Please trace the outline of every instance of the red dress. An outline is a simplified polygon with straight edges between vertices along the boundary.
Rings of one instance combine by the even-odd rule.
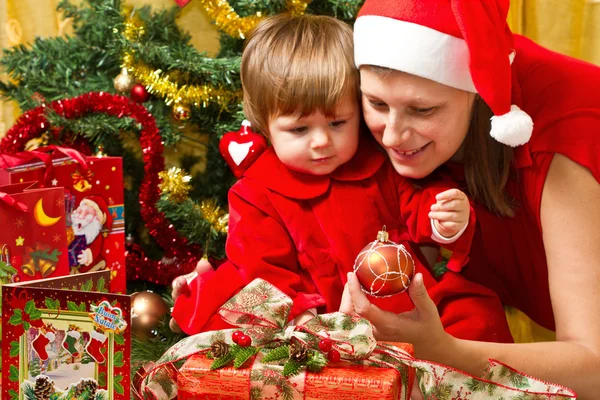
[[[338,311],[347,273],[352,271],[355,258],[368,243],[376,239],[378,230],[385,224],[393,242],[402,242],[410,250],[408,239],[416,243],[433,242],[431,224],[428,214],[436,194],[453,186],[443,183],[420,190],[398,175],[370,138],[363,138],[356,156],[328,176],[314,176],[291,171],[280,162],[272,149],[267,150],[232,188],[229,194],[230,211],[228,240],[226,246],[228,261],[219,267],[216,272],[194,280],[190,286],[191,294],[179,296],[173,315],[183,331],[190,334],[229,326],[215,313],[221,305],[246,284],[258,277],[269,281],[291,297],[294,303],[290,318],[315,307],[321,313]],[[417,272],[422,272],[428,292],[438,306],[446,331],[460,338],[505,342],[512,341],[503,310],[497,296],[482,286],[468,281],[454,271],[447,272],[438,280],[415,258]],[[447,267],[458,272],[466,261],[474,230],[474,216],[468,228],[456,242],[445,246],[455,251]],[[414,308],[406,293],[384,298],[371,298],[373,303],[384,309],[398,313]],[[415,248],[413,254],[420,254]]]
[[[521,36],[515,36],[516,57],[513,66],[513,101],[533,118],[534,130],[530,142],[515,149],[516,178],[510,181],[507,190],[520,203],[514,218],[499,218],[480,206],[475,206],[478,223],[470,255],[471,262],[464,272],[465,276],[494,290],[501,297],[502,301],[523,311],[537,323],[549,329],[555,329],[548,283],[548,270],[543,241],[540,220],[540,208],[543,186],[554,154],[558,153],[589,169],[599,183],[600,180],[600,68],[550,51]]]

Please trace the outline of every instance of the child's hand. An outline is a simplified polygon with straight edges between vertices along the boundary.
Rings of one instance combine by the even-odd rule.
[[[463,229],[468,224],[470,213],[470,205],[467,196],[461,191],[457,189],[451,189],[435,195],[437,202],[431,206],[431,210],[429,214],[429,218],[434,221],[434,225],[440,235],[447,238],[451,238]]]
[[[214,270],[208,260],[202,258],[197,264],[195,270],[188,274],[178,276],[173,280],[172,285],[172,296],[174,303],[180,295],[189,293],[189,283],[198,276],[210,271]],[[169,323],[169,325],[172,331],[176,333],[181,333],[181,330],[174,319],[172,317]]]

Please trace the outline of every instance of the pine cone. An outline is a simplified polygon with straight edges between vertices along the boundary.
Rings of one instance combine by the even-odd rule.
[[[308,357],[309,353],[308,349],[305,345],[298,341],[293,341],[290,345],[290,358],[300,363],[302,363],[306,361]]]
[[[74,394],[78,399],[84,392],[88,391],[89,398],[93,398],[95,397],[98,386],[97,382],[93,379],[87,378],[89,379],[83,379],[79,382],[75,388]]]
[[[225,342],[221,340],[218,340],[211,344],[211,351],[212,355],[216,358],[220,358],[228,354],[229,352],[229,345]]]
[[[41,375],[36,378],[34,393],[36,400],[48,400],[51,394],[55,393],[54,383],[55,382],[48,377],[43,375]]]

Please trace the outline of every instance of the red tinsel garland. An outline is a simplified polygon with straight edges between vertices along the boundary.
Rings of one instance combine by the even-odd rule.
[[[165,251],[165,262],[152,260],[140,253],[127,249],[127,271],[128,279],[140,279],[166,285],[170,284],[174,277],[192,271],[202,253],[200,247],[188,245],[187,240],[179,235],[173,226],[155,206],[161,195],[159,172],[164,171],[163,142],[154,118],[146,108],[126,97],[102,92],[92,92],[73,98],[54,101],[49,105],[56,113],[68,119],[76,119],[91,113],[102,113],[122,118],[132,118],[141,125],[140,143],[143,151],[144,177],[140,190],[141,214],[151,235]],[[38,137],[48,130],[50,125],[45,116],[47,106],[43,105],[28,111],[19,117],[16,123],[7,133],[0,143],[0,154],[7,154],[22,151],[28,141]]]

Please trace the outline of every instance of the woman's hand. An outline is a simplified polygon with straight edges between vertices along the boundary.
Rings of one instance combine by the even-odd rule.
[[[431,210],[428,217],[433,221],[436,229],[444,238],[451,238],[468,225],[470,214],[470,204],[468,198],[465,193],[457,189],[450,189],[436,195],[436,203],[431,206]]]
[[[423,283],[422,274],[417,273],[410,284],[408,293],[415,307],[413,310],[398,314],[382,310],[370,302],[365,294],[361,289],[360,285],[354,273],[348,273],[348,278],[341,301],[340,311],[360,316],[367,319],[372,323],[376,340],[385,341],[410,343],[414,346],[416,358],[426,358],[442,346],[447,346],[453,338],[445,332],[436,306],[429,296]]]
[[[173,280],[172,285],[172,296],[174,303],[180,295],[189,293],[189,284],[193,279],[202,274],[206,272],[213,271],[213,268],[209,261],[203,258],[197,264],[195,270],[190,273],[178,276]],[[175,320],[172,317],[168,325],[173,332],[180,333],[181,331]]]

